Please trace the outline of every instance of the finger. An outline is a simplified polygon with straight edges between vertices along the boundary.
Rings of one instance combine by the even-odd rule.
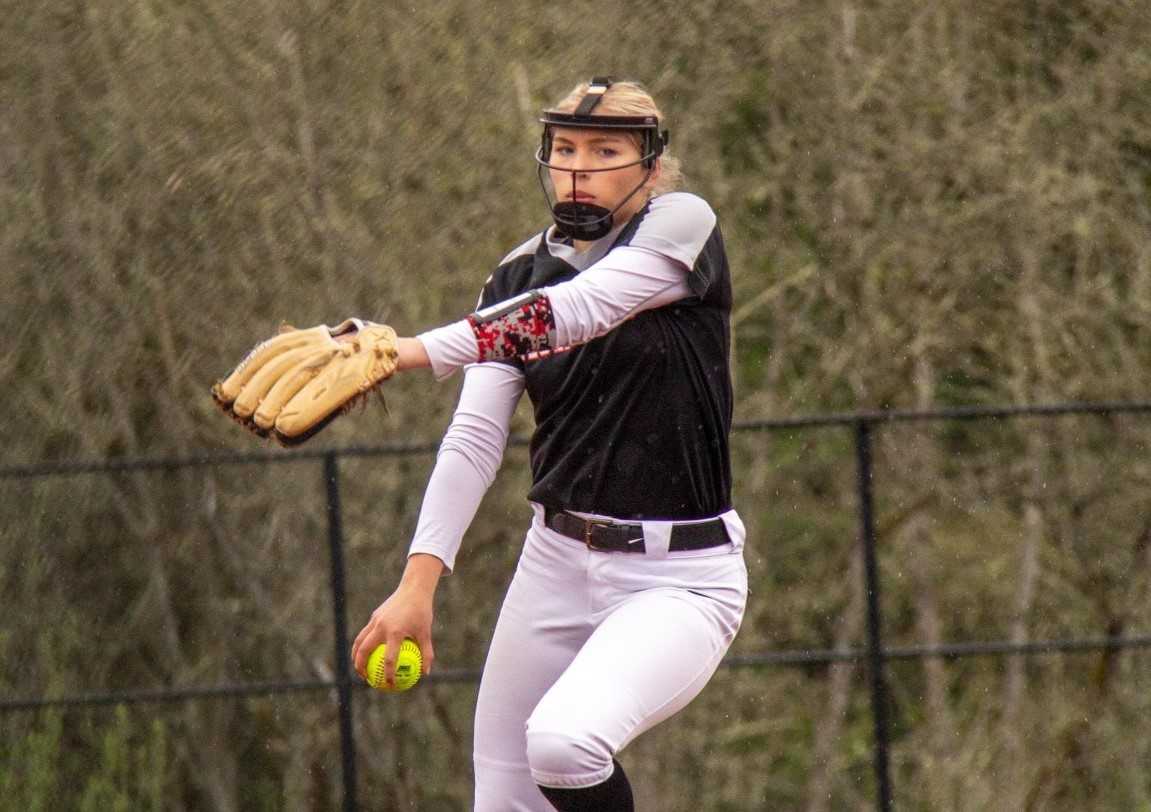
[[[353,657],[354,667],[358,674],[366,679],[366,673],[367,661],[371,653],[378,643],[378,637],[371,623],[362,631],[357,643],[357,648]]]
[[[352,644],[350,652],[350,658],[354,669],[359,673],[358,662],[358,653],[362,643],[366,627],[358,632]]]
[[[389,633],[385,642],[387,646],[384,659],[385,673],[385,680],[388,686],[394,688],[395,686],[394,678],[398,652],[403,640],[402,636],[394,632]]]
[[[426,676],[431,674],[434,660],[435,659],[434,648],[430,634],[423,634],[416,641],[421,651],[422,669],[422,674]]]
[[[354,667],[357,671],[359,670],[356,666],[358,659],[358,653],[367,627],[361,629],[354,639],[350,651],[351,661]]]

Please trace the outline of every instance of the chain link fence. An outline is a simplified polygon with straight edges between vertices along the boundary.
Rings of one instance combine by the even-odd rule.
[[[348,669],[349,627],[395,578],[412,509],[356,484],[357,466],[389,464],[400,477],[426,466],[435,446],[414,444],[281,453],[228,454],[2,468],[8,509],[39,512],[44,534],[29,538],[9,564],[52,572],[65,545],[47,530],[71,511],[68,495],[83,480],[127,516],[134,487],[168,489],[187,529],[183,538],[161,531],[162,518],[135,514],[144,544],[94,552],[92,583],[40,583],[40,588],[82,608],[86,589],[120,590],[122,616],[27,616],[44,596],[11,594],[6,697],[0,698],[6,729],[20,732],[4,745],[6,782],[28,794],[36,788],[13,773],[70,770],[85,778],[70,788],[42,783],[43,796],[72,805],[118,796],[161,808],[296,807],[306,799],[322,808],[467,809],[471,706],[486,634],[501,592],[497,585],[471,583],[466,570],[475,555],[499,555],[503,579],[509,577],[515,544],[487,550],[483,535],[508,522],[483,516],[441,598],[437,648],[443,667],[409,695],[384,698],[365,689]],[[759,809],[801,804],[778,786],[798,764],[808,805],[818,804],[821,775],[833,807],[935,804],[917,780],[923,748],[948,762],[967,763],[988,746],[1035,761],[1035,768],[1076,770],[1099,778],[1114,767],[1116,754],[1090,747],[1102,728],[1147,711],[1147,574],[1149,522],[1145,503],[1134,517],[1108,510],[1111,523],[1143,522],[1142,537],[1091,536],[1090,559],[1131,558],[1108,591],[1076,598],[1109,602],[1110,620],[1100,626],[1046,616],[1043,582],[1059,579],[1101,580],[1049,548],[1057,516],[1047,508],[1041,551],[1030,550],[1028,498],[1019,492],[964,505],[957,489],[918,511],[927,526],[909,531],[908,505],[891,504],[884,496],[912,434],[926,429],[972,443],[1012,422],[1059,424],[1081,438],[1094,426],[1141,420],[1151,404],[1103,404],[917,413],[870,413],[739,424],[735,443],[745,453],[791,441],[816,450],[829,434],[839,454],[803,462],[809,490],[825,475],[840,487],[826,518],[840,531],[838,563],[791,582],[769,565],[787,522],[783,479],[741,488],[749,536],[752,606],[744,632],[714,683],[690,709],[623,756],[650,808]],[[787,600],[790,590],[803,591],[796,606],[839,593],[835,621],[790,640],[785,630],[764,627],[763,604]],[[244,516],[244,500],[226,499],[237,487],[278,488],[293,508],[278,517]],[[988,545],[1009,571],[952,574],[948,546],[957,532],[969,557]],[[41,684],[53,641],[71,632],[83,640],[61,678]],[[1020,535],[1007,540],[980,536],[978,512],[1017,510]],[[659,785],[706,785],[716,770],[736,778],[715,796],[677,801]],[[148,652],[117,650],[117,638],[136,639],[138,624],[163,625],[162,610],[177,616]],[[969,612],[1002,617],[1000,638],[961,639]],[[182,594],[180,569],[190,565],[216,568],[202,595]],[[155,556],[148,578],[128,587],[118,557]],[[1126,479],[1100,447],[1100,488],[1118,492]],[[973,514],[965,528],[949,526],[947,502]],[[39,646],[27,661],[12,660],[21,638]],[[1135,770],[1128,800],[1151,792]],[[988,455],[969,448],[961,467],[979,467]],[[947,582],[956,577],[980,594],[956,595]],[[1041,731],[1043,758],[1021,733]],[[1051,689],[1065,694],[1062,705],[1044,705]],[[522,515],[510,520],[512,535],[522,532]],[[184,548],[215,545],[188,558]],[[792,526],[792,535],[820,531]]]

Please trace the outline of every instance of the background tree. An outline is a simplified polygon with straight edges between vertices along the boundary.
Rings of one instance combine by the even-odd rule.
[[[126,3],[44,0],[0,17],[0,261],[5,463],[253,449],[252,441],[216,414],[206,390],[254,340],[286,320],[303,326],[360,314],[410,333],[466,314],[498,258],[548,221],[530,159],[538,137],[537,111],[584,77],[605,72],[644,79],[664,105],[693,187],[718,209],[735,271],[737,420],[863,409],[1145,398],[1151,292],[1151,20],[1140,2],[1028,0],[633,4],[612,14],[593,2],[493,7],[453,0],[415,6],[335,0],[142,0]],[[8,612],[0,634],[0,687],[9,696],[332,675],[322,493],[316,465],[288,464],[3,483],[0,582]],[[1070,419],[888,428],[878,434],[879,513],[890,643],[1135,634],[1150,605],[1147,430],[1138,419]],[[927,808],[1138,809],[1151,804],[1147,743],[1130,726],[1150,712],[1146,654],[895,664],[894,771],[900,805]],[[329,697],[304,693],[270,699],[8,715],[0,748],[0,795],[20,808],[328,809],[338,802],[335,731]],[[870,804],[870,725],[861,675],[852,664],[823,668],[725,671],[667,733],[624,754],[642,802],[659,809],[858,808]],[[735,651],[861,644],[850,437],[829,430],[737,438],[737,502],[751,529],[752,603]],[[398,703],[358,703],[362,797],[376,809],[466,809],[472,688],[432,683]],[[478,666],[526,516],[524,452],[514,448],[442,591],[436,649],[443,666]],[[365,616],[393,584],[410,536],[431,460],[419,456],[343,463],[353,618]],[[388,383],[389,413],[373,409],[332,427],[322,445],[440,435],[457,387],[414,375]]]

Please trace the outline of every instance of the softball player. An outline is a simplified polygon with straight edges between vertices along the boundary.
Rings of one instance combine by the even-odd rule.
[[[577,87],[556,109],[545,112],[538,170],[556,223],[509,253],[483,287],[479,309],[466,320],[400,341],[400,368],[430,367],[438,378],[465,369],[460,399],[430,477],[404,575],[394,593],[374,613],[352,646],[355,667],[362,675],[368,653],[383,641],[393,653],[405,636],[420,643],[428,670],[434,658],[431,635],[434,591],[440,575],[452,569],[459,544],[502,460],[512,413],[525,390],[534,406],[536,427],[530,444],[532,522],[488,652],[475,718],[475,809],[479,812],[634,809],[631,788],[615,756],[634,738],[684,708],[706,685],[738,631],[747,595],[743,524],[732,507],[728,440],[732,408],[729,362],[730,277],[715,213],[700,197],[674,191],[680,177],[654,100],[636,83],[597,79]]]

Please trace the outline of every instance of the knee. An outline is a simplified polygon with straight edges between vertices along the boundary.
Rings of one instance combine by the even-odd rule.
[[[581,786],[598,783],[606,779],[612,770],[612,754],[606,744],[585,733],[577,731],[562,731],[534,726],[529,722],[526,735],[527,757],[533,778],[538,783],[547,786]]]

